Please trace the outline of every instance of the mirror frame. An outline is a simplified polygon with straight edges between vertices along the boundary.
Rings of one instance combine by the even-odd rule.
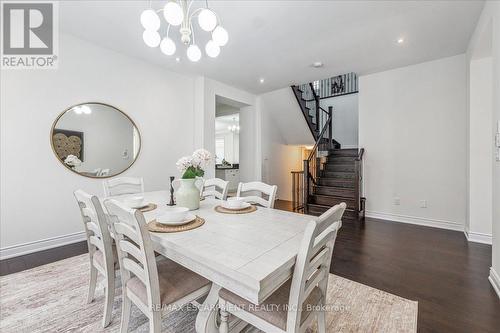
[[[111,178],[120,175],[126,171],[134,165],[136,161],[139,157],[141,152],[142,146],[142,136],[140,130],[136,124],[126,113],[114,106],[106,103],[100,102],[85,102],[81,103],[75,104],[67,108],[59,114],[53,123],[49,134],[50,144],[54,155],[59,163],[63,165],[67,169],[76,174],[80,176],[95,179],[102,179]],[[57,123],[64,114],[74,108],[82,105],[86,105],[88,104],[96,104],[106,106],[114,109],[119,112],[127,118],[137,130],[138,135],[139,139],[139,148],[136,157],[128,167],[118,173],[102,177],[88,175],[82,174],[72,169],[60,160],[56,152],[53,142],[53,133]]]

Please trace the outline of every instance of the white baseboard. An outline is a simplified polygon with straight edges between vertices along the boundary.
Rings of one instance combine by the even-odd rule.
[[[490,274],[488,278],[488,279],[496,292],[499,298],[500,298],[500,277],[498,273],[491,267],[490,270]]]
[[[451,221],[435,219],[404,215],[390,213],[386,213],[371,211],[366,210],[366,217],[387,220],[397,222],[419,225],[439,228],[458,231],[464,231],[464,225]]]
[[[21,244],[0,248],[0,260],[6,259],[23,255],[53,248],[86,240],[85,232],[84,231],[71,234],[60,236],[50,238],[27,243]]]
[[[464,232],[465,236],[469,242],[473,242],[487,244],[492,245],[492,235],[483,233],[473,232],[465,230]]]

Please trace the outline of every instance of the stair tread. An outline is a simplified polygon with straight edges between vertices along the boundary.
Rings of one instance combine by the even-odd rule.
[[[341,199],[352,200],[355,198],[341,196],[337,195],[320,194],[313,193],[315,194],[311,194],[311,196],[315,196],[326,197],[336,199]]]
[[[333,207],[333,206],[328,205],[316,204],[308,203],[309,206],[311,206],[319,208],[323,208],[327,209]],[[346,211],[355,211],[357,210],[348,207],[347,206]]]

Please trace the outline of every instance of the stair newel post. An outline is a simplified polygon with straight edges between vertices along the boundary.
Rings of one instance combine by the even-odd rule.
[[[303,166],[303,193],[304,211],[307,213],[308,208],[307,203],[308,205],[309,187],[309,178],[308,180],[309,174],[309,160],[307,159],[303,161],[304,165]]]
[[[328,108],[329,121],[328,128],[328,149],[332,149],[333,147],[333,139],[332,134],[333,136],[333,130],[332,126],[333,122],[333,116],[332,118],[333,112],[333,108],[334,107],[330,106]]]

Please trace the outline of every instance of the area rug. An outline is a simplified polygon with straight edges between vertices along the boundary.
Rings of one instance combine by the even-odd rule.
[[[104,298],[102,289],[96,290],[96,299],[90,304],[86,304],[89,264],[88,255],[85,254],[21,272],[0,277],[0,332],[119,332],[121,305],[121,297],[117,296],[115,300],[111,325],[104,330],[101,326]],[[391,333],[416,332],[418,303],[330,274],[328,292],[328,305],[327,322],[328,332],[378,332]],[[197,312],[196,307],[187,307],[165,317],[162,322],[162,332],[179,332],[186,333],[195,332],[194,324]],[[133,307],[129,332],[148,332],[147,318],[137,309]],[[314,326],[307,331],[315,332]],[[257,331],[251,328],[246,331]]]

